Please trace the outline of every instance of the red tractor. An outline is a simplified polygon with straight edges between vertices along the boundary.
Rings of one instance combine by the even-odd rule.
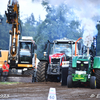
[[[49,40],[47,43],[45,46],[45,47],[47,51],[48,52],[44,52],[44,60],[40,60],[39,64],[38,62],[37,73],[37,80],[38,82],[49,81],[55,81],[60,82],[61,80],[62,84],[62,85],[66,83],[67,83],[67,79],[67,75],[63,75],[62,73],[66,73],[68,72],[68,68],[71,60],[73,56],[75,53],[75,41],[70,39],[65,38],[63,39],[58,39],[54,41],[53,42],[52,44]],[[64,78],[65,76],[66,78]],[[66,82],[64,82],[65,80]],[[62,70],[63,69],[65,70]]]

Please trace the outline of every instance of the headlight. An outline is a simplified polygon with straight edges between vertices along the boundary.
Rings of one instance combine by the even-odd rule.
[[[16,63],[18,63],[18,60],[16,60]]]
[[[84,63],[84,64],[88,64],[88,61],[87,61],[85,62]]]
[[[66,63],[62,63],[62,65],[69,65]]]
[[[26,71],[27,69],[28,68],[24,68],[23,71]]]
[[[47,56],[47,52],[44,52],[44,56]]]
[[[64,61],[63,60],[62,65],[69,65],[69,61]]]
[[[77,61],[77,63],[81,63],[81,61]]]
[[[62,63],[62,67],[68,67],[69,65],[69,61],[63,61]]]

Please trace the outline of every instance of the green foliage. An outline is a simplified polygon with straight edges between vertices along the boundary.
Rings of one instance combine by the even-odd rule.
[[[46,18],[43,22],[39,16],[39,21],[36,21],[34,17],[34,14],[31,14],[30,17],[26,18],[26,22],[24,23],[23,24],[21,20],[20,21],[21,23],[20,23],[22,27],[22,30],[21,35],[24,36],[32,36],[37,45],[37,47],[38,47],[36,52],[39,59],[43,58],[43,56],[44,46],[48,39],[49,40],[52,42],[53,42],[53,40],[66,37],[72,39],[76,39],[76,40],[80,37],[82,36],[82,30],[78,27],[80,26],[80,22],[78,20],[75,16],[73,12],[67,5],[63,4],[58,7],[56,7],[50,6],[47,0],[43,0],[42,3],[42,4],[47,12]],[[3,17],[3,22],[4,23],[0,24],[0,47],[3,49],[8,49],[9,47],[9,30],[11,30],[11,25],[7,24],[6,21],[6,16]]]
[[[7,24],[6,21],[6,16],[3,17],[3,16],[0,15],[0,17],[4,18],[3,19],[2,24],[0,24],[0,48],[5,49],[3,50],[10,48],[8,47],[9,43],[9,30],[11,30],[11,25]]]

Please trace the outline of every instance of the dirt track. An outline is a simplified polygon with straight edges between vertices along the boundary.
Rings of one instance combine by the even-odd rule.
[[[56,88],[56,92],[57,100],[100,100],[100,89],[96,89],[84,88],[68,88],[65,86],[61,86],[61,84],[60,83],[56,83],[46,82],[48,83],[44,82],[46,83],[22,83],[10,85],[0,85],[0,99],[2,100],[6,99],[7,100],[47,100],[48,95],[49,91],[49,88],[52,87]],[[8,95],[8,99],[7,97]]]

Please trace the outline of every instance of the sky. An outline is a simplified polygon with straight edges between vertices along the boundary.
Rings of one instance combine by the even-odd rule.
[[[87,19],[87,18],[92,19],[94,18],[95,21],[97,21],[97,19],[100,15],[100,8],[99,3],[100,5],[100,0],[95,0],[97,1],[93,0],[49,0],[49,3],[52,5],[60,5],[61,3],[65,3],[69,6],[72,7],[77,17],[79,17],[80,20]],[[42,7],[41,2],[43,0],[33,0],[36,2],[32,2],[32,0],[17,0],[19,1],[20,9],[20,17],[22,20],[25,19],[25,18],[30,16],[32,12],[34,15],[36,20],[38,20],[39,16],[40,16],[42,20],[44,20],[47,13],[46,12],[44,8]],[[0,12],[3,16],[5,12],[6,9],[7,11],[7,5],[9,0],[0,0]]]
[[[97,21],[100,21],[100,0],[48,0],[51,5],[56,6],[54,5],[58,6],[63,3],[68,5],[68,6],[72,8],[75,13],[75,14],[79,19],[81,22],[81,28],[85,27],[84,28],[85,30],[83,34],[83,38],[84,40],[87,36],[88,34],[88,38],[91,34],[92,37],[97,34],[97,31],[95,26],[96,26]],[[47,17],[45,17],[47,13],[46,12],[44,8],[42,7],[41,2],[43,0],[33,0],[36,2],[32,2],[32,0],[17,0],[19,1],[20,9],[20,18],[22,21],[26,21],[24,19],[30,16],[32,12],[34,14],[35,20],[38,20],[40,15],[41,19],[42,20],[43,20]],[[8,0],[0,0],[0,12],[3,16],[5,12],[6,9],[7,11],[7,6]]]
[[[30,13],[33,13],[36,20],[38,20],[39,16],[40,16],[42,20],[44,20],[47,13],[46,12],[44,8],[42,7],[41,2],[32,2],[32,0],[18,0],[20,7],[20,19],[23,20],[27,17],[28,17],[32,14]],[[5,13],[6,10],[7,12],[7,5],[9,0],[0,0],[0,14],[4,15]]]
[[[100,0],[58,0],[58,3],[57,1],[56,3],[57,0],[49,0],[50,4],[55,5],[60,5],[62,3],[66,4],[70,7],[72,7],[73,11],[74,11],[76,16],[77,16],[80,21],[81,27],[81,29],[84,29],[83,36],[82,35],[83,42],[85,46],[90,47],[92,42],[93,42],[93,36],[96,36],[98,32],[97,31],[96,27],[97,21],[100,21]]]

